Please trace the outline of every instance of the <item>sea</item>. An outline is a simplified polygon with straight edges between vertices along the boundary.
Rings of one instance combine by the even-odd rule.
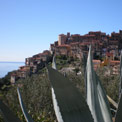
[[[24,66],[26,64],[23,62],[0,62],[0,78],[3,78],[6,74],[7,76],[8,72],[10,72],[14,70],[17,70],[20,66]]]

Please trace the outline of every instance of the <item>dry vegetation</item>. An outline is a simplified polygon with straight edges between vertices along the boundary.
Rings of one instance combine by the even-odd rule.
[[[1,90],[0,92],[1,98],[4,102],[4,103],[8,105],[11,110],[15,112],[15,114],[23,121],[21,122],[25,122],[25,120],[19,105],[16,89],[18,85],[20,87],[20,91],[27,110],[32,117],[35,122],[56,122],[56,118],[54,112],[52,103],[50,87],[50,83],[48,79],[48,74],[47,76],[46,68],[45,68],[42,70],[37,74],[32,75],[31,77],[27,77],[26,79],[22,79],[17,81],[16,85],[10,87],[7,91],[5,90]],[[105,69],[106,71],[108,67],[105,67],[97,70],[97,74],[99,75],[106,92],[109,96],[117,102],[118,100],[118,92],[119,76],[116,75],[104,76]],[[84,76],[83,69],[82,67],[81,69],[79,65],[79,70],[81,70],[82,74],[77,76],[74,69],[74,73],[67,73],[66,77],[68,77],[80,91],[83,95],[85,98],[85,93]],[[63,60],[65,61],[60,61],[60,59],[58,59],[58,68],[60,68],[64,66],[67,66],[72,64],[75,68],[75,64],[73,58],[71,61],[68,59]],[[66,63],[69,62],[68,64]],[[76,67],[77,69],[77,64]]]

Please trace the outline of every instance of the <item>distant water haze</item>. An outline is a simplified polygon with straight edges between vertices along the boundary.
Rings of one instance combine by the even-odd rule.
[[[25,63],[23,62],[0,62],[0,78],[5,77],[3,76],[7,75],[7,73],[12,71],[15,70],[16,70],[21,66],[25,65]]]

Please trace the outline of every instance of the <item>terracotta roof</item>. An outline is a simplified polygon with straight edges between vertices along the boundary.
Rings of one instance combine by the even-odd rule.
[[[88,35],[84,35],[84,37],[95,37],[95,35],[90,35],[86,34]]]
[[[120,61],[112,61],[111,59],[110,64],[110,65],[114,66],[117,65],[115,66],[120,65]]]
[[[74,34],[70,36],[76,37],[74,36],[80,36],[80,34]]]
[[[21,71],[26,71],[31,70],[27,68],[30,66],[26,66],[23,68],[18,70]]]
[[[39,60],[42,58],[39,57],[34,59]]]
[[[12,72],[11,76],[17,76],[17,74],[13,73]]]
[[[93,63],[101,63],[101,61],[99,60],[93,60]]]
[[[82,44],[79,42],[73,42],[75,43],[71,43],[70,45]]]
[[[18,71],[24,71],[24,72],[28,70],[24,69],[21,69]]]
[[[112,60],[111,59],[110,63],[120,63],[120,61]]]
[[[60,46],[56,46],[59,47],[70,47],[70,45],[58,45]]]
[[[107,56],[113,56],[113,53],[111,53],[107,52],[106,55]]]
[[[23,68],[29,68],[31,66],[22,66],[18,67],[22,69]]]

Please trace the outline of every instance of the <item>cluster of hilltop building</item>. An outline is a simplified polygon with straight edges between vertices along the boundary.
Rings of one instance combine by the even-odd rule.
[[[53,53],[54,51],[56,55],[64,55],[76,57],[81,58],[83,53],[85,54],[89,53],[88,52],[89,45],[92,45],[92,49],[94,56],[103,57],[107,54],[105,53],[113,54],[114,57],[118,57],[119,54],[121,49],[122,49],[122,32],[121,29],[119,33],[114,33],[116,32],[111,33],[111,35],[106,35],[106,33],[103,33],[99,31],[97,32],[89,32],[88,34],[84,35],[74,34],[76,35],[70,35],[70,33],[67,33],[67,35],[62,34],[58,36],[58,41],[57,41],[50,45],[50,49]]]
[[[11,82],[14,83],[16,78],[24,78],[27,76],[37,72],[41,67],[44,67],[45,63],[48,63],[52,58],[52,54],[57,55],[65,55],[65,56],[77,58],[81,59],[83,58],[83,54],[87,55],[88,53],[89,45],[92,45],[93,58],[96,60],[93,60],[94,66],[95,69],[99,68],[97,67],[108,65],[108,64],[112,66],[114,70],[113,70],[114,72],[112,73],[117,74],[118,72],[118,68],[117,68],[120,63],[119,58],[122,47],[122,30],[121,30],[117,33],[114,32],[110,34],[112,35],[107,35],[107,34],[100,31],[94,32],[92,32],[92,31],[87,34],[83,35],[77,34],[70,35],[70,33],[67,33],[67,35],[61,34],[58,37],[58,41],[55,41],[53,45],[52,43],[50,46],[50,50],[46,50],[42,53],[37,54],[32,57],[28,58],[26,58],[25,65],[25,66],[20,67],[20,69],[11,74]]]
[[[33,56],[25,59],[25,66],[23,66],[19,67],[19,69],[15,71],[11,74],[11,83],[14,84],[16,80],[22,78],[26,78],[26,77],[31,75],[37,72],[45,66],[45,63],[48,63],[50,60],[51,62],[52,56],[49,50],[45,50],[45,51],[42,52],[44,53],[40,53]]]

